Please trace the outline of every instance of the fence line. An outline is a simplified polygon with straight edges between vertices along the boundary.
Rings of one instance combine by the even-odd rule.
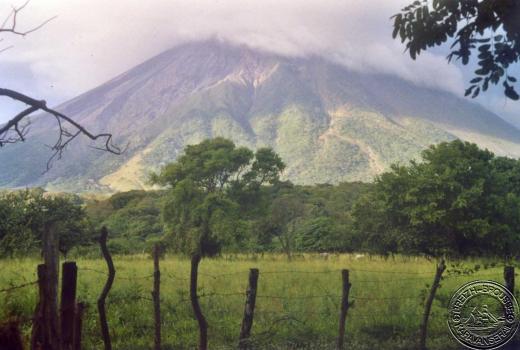
[[[419,296],[409,296],[389,297],[359,297],[353,296],[351,297],[355,300],[364,300],[371,301],[386,300],[384,301],[393,300],[409,300],[418,299],[422,299],[425,297]]]
[[[6,293],[15,290],[23,288],[28,286],[37,284],[39,282],[37,281],[32,281],[34,282],[23,283],[25,284],[18,285],[3,289],[0,289],[0,293]]]
[[[128,276],[117,276],[117,279],[129,280],[142,279],[149,279],[154,277],[153,273],[148,275],[138,276],[132,276],[126,277]],[[106,271],[102,271],[94,269],[89,268],[85,268],[80,266],[81,267],[77,267],[82,271],[86,271],[97,272],[95,273],[106,275]]]
[[[341,298],[341,295],[323,294],[325,295],[318,295],[298,296],[287,296],[267,295],[257,295],[257,298],[272,299],[283,299],[287,300],[296,299],[309,299],[324,298],[328,298],[332,297],[337,298]]]
[[[259,316],[276,315],[280,316],[270,323],[270,331],[279,322],[285,321],[308,322],[299,320],[296,316],[321,316],[336,317],[335,312],[341,305],[337,349],[342,349],[344,338],[348,339],[346,331],[346,321],[352,318],[364,320],[385,317],[382,321],[394,318],[400,319],[416,317],[419,324],[421,314],[416,312],[402,315],[367,312],[359,312],[357,307],[352,308],[354,302],[359,301],[362,305],[366,305],[363,301],[385,302],[403,300],[420,300],[425,304],[421,328],[422,334],[420,348],[426,349],[426,336],[428,317],[436,317],[443,313],[431,313],[431,304],[435,297],[435,292],[441,281],[452,280],[463,278],[476,278],[491,277],[500,278],[500,272],[492,273],[486,269],[465,273],[453,273],[447,276],[443,276],[438,267],[435,277],[429,296],[421,287],[420,295],[375,296],[353,295],[348,294],[352,285],[367,283],[396,283],[413,280],[427,280],[432,279],[433,272],[415,272],[411,271],[360,269],[329,269],[320,271],[290,270],[274,270],[262,271],[261,275],[314,274],[332,274],[341,272],[343,283],[343,288],[336,291],[344,294],[332,293],[298,295],[256,294],[256,281],[253,288],[250,283],[247,290],[226,292],[210,291],[195,291],[196,298],[231,297],[241,297],[245,299],[244,317],[242,321],[241,340],[240,345],[246,348],[250,341],[250,332],[253,322],[254,312],[254,302],[256,298],[267,300],[283,300],[283,310],[264,310],[260,307],[256,312]],[[160,349],[160,328],[161,324],[160,307],[160,298],[158,284],[160,275],[157,251],[154,257],[154,273],[145,275],[123,276],[118,275],[116,279],[131,280],[146,280],[154,278],[154,293],[151,297],[137,294],[135,298],[154,303],[155,311],[156,339],[156,349]],[[109,267],[112,271],[102,294],[98,300],[98,312],[104,315],[100,321],[103,325],[102,331],[106,350],[111,348],[110,334],[106,318],[105,301],[115,274],[115,270],[106,246],[106,229],[104,229],[104,239],[101,245]],[[311,299],[326,299],[332,303],[323,302],[322,305],[331,305],[330,309],[319,311],[298,310],[294,311],[287,310],[290,301]],[[349,279],[349,272],[356,273],[371,273],[383,275],[394,275],[395,278]],[[216,274],[205,272],[198,272],[202,276],[216,279],[226,276],[232,276],[243,275],[254,270],[259,273],[258,269]],[[0,290],[1,294],[36,284],[40,281],[32,281]],[[164,273],[162,276],[168,279],[178,281],[188,281],[191,279],[181,277],[173,273]],[[231,308],[223,309],[207,305],[208,313],[231,313]],[[188,303],[193,300],[188,298],[184,299],[180,292],[181,299],[172,304],[168,303],[168,308],[176,308],[183,303]],[[77,304],[74,296],[67,307],[62,307],[60,312],[69,312],[72,307],[77,308]],[[107,272],[87,267],[80,267],[79,271],[91,271],[106,276]],[[64,325],[70,328],[72,322],[76,322],[75,310],[70,316],[71,321]],[[265,331],[253,335],[258,339]],[[39,320],[35,317],[19,319],[32,320]],[[45,298],[49,295],[43,295],[40,289],[40,298]],[[317,293],[329,291],[323,288]],[[509,266],[510,274],[515,272]],[[62,288],[66,287],[63,281]],[[396,275],[405,275],[401,277]]]

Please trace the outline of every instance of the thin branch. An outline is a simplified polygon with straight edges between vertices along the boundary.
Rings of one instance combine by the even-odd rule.
[[[23,31],[18,29],[18,16],[21,11],[29,4],[30,0],[27,0],[24,4],[18,7],[13,6],[11,11],[4,20],[0,26],[0,33],[9,33],[15,35],[24,37],[29,34],[34,32],[40,29],[53,20],[58,16],[54,16],[27,30]],[[8,46],[0,49],[0,53],[1,53],[11,48],[13,46]],[[0,41],[4,41],[1,38]],[[10,25],[7,24],[10,22]]]
[[[13,48],[13,45],[11,45],[0,49],[0,53],[1,53],[10,49]]]
[[[54,145],[49,146],[53,152],[47,163],[46,172],[50,169],[54,160],[61,159],[63,152],[71,142],[79,136],[83,135],[94,141],[100,139],[104,139],[104,147],[96,147],[94,148],[119,155],[125,151],[112,143],[112,134],[106,133],[94,134],[69,117],[53,109],[48,108],[45,101],[39,101],[16,91],[0,88],[0,96],[5,96],[30,106],[21,112],[5,124],[0,126],[0,147],[9,144],[25,141],[29,128],[30,123],[28,117],[32,114],[38,111],[42,111],[52,115],[56,120],[58,126],[59,134],[57,140]],[[38,30],[57,17],[56,16],[49,18],[36,26],[24,31],[18,29],[18,16],[21,11],[25,9],[31,0],[28,0],[19,7],[12,7],[11,11],[4,20],[0,26],[0,34],[7,33],[24,37],[29,34]],[[74,128],[75,132],[69,132],[64,125],[68,124]],[[12,48],[12,45],[0,49],[0,53]],[[0,42],[3,42],[4,38],[0,38]]]
[[[40,29],[54,19],[58,16],[54,16],[44,21],[38,25],[28,30],[24,31],[19,31],[17,28],[17,24],[18,14],[29,4],[30,0],[27,0],[24,4],[19,7],[13,7],[11,12],[6,18],[0,27],[0,33],[5,32],[21,36],[25,36]],[[11,18],[11,24],[8,28],[6,26]]]
[[[61,159],[63,152],[70,143],[80,135],[85,136],[93,141],[104,139],[104,147],[93,147],[117,155],[123,154],[127,147],[123,149],[113,144],[113,135],[109,133],[94,134],[73,119],[53,109],[47,107],[46,102],[34,99],[28,96],[13,90],[0,88],[0,96],[5,96],[30,106],[18,114],[4,125],[0,126],[0,148],[6,144],[26,141],[25,140],[29,124],[22,125],[21,122],[34,113],[38,111],[43,111],[53,116],[56,120],[59,131],[59,134],[56,143],[50,147],[53,152],[47,163],[47,171],[51,168],[54,161]],[[71,126],[76,130],[72,133],[66,129],[65,125]]]

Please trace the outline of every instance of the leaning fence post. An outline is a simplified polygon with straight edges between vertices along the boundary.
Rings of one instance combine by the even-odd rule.
[[[199,326],[199,341],[198,350],[207,350],[207,338],[208,324],[206,319],[203,314],[201,309],[197,292],[198,276],[198,268],[201,259],[201,255],[196,253],[192,255],[191,260],[190,285],[190,298],[194,314]]]
[[[74,322],[73,345],[73,350],[81,350],[82,332],[82,327],[84,311],[86,307],[86,306],[83,302],[79,302],[76,306],[75,317]]]
[[[154,283],[153,287],[152,296],[154,307],[154,313],[155,331],[154,340],[155,350],[161,350],[161,323],[160,300],[160,278],[159,257],[160,253],[158,244],[156,244],[153,249],[154,271]]]
[[[39,300],[36,307],[33,318],[33,323],[31,337],[31,342],[30,346],[31,350],[34,350],[42,348],[46,349],[50,346],[46,340],[47,340],[49,332],[48,329],[48,324],[45,319],[44,314],[46,295],[46,288],[45,287],[47,283],[47,270],[45,264],[40,264],[37,268],[38,283],[39,295]]]
[[[339,322],[339,332],[337,342],[337,350],[341,350],[344,349],[344,342],[346,321],[349,305],[349,293],[351,286],[349,279],[349,270],[343,268],[342,272],[342,297],[340,313]]]
[[[61,301],[61,326],[62,348],[64,350],[71,350],[73,346],[74,322],[75,316],[76,298],[77,276],[77,267],[75,262],[64,262],[62,266],[62,278]]]
[[[442,259],[437,267],[435,277],[432,285],[430,291],[430,293],[426,302],[423,317],[420,328],[420,337],[419,350],[426,350],[426,345],[427,331],[428,321],[430,314],[431,307],[437,290],[439,286],[442,275],[446,267],[444,259]]]
[[[97,302],[98,309],[100,321],[101,330],[104,343],[105,347],[105,350],[112,350],[110,336],[106,314],[105,305],[106,298],[112,286],[115,276],[115,270],[113,262],[109,251],[107,247],[107,239],[108,233],[106,227],[101,228],[101,235],[99,241],[102,253],[107,263],[108,269],[108,273],[107,280],[100,296]]]
[[[257,286],[259,274],[259,270],[256,268],[251,268],[249,275],[249,281],[246,293],[246,298],[244,310],[244,314],[239,338],[239,349],[245,349],[249,348],[249,341],[250,333],[252,328],[254,316],[254,311],[256,302]]]
[[[514,294],[515,278],[515,273],[514,266],[505,266],[504,269],[504,277],[506,288],[512,293],[510,294]]]

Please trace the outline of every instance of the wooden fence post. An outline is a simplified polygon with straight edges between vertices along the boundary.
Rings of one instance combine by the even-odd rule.
[[[59,350],[61,346],[60,325],[59,319],[58,304],[59,267],[58,237],[56,237],[54,225],[51,223],[45,223],[42,240],[43,246],[43,254],[44,262],[46,267],[45,290],[44,316],[49,338],[47,338],[51,350]]]
[[[46,279],[47,277],[47,272],[45,264],[40,264],[37,268],[38,283],[39,295],[39,300],[35,309],[32,328],[31,337],[30,349],[33,350],[41,349],[41,348],[45,349],[49,347],[47,340],[49,332],[48,331],[48,324],[44,318],[44,313],[46,297],[45,298],[46,289],[45,287],[47,283]]]
[[[198,350],[207,350],[208,338],[207,340],[208,325],[207,321],[202,312],[199,301],[197,293],[198,277],[198,267],[202,257],[200,254],[193,254],[191,258],[190,285],[190,298],[194,314],[199,326],[199,341]]]
[[[515,271],[514,266],[505,266],[504,269],[504,278],[506,287],[514,296],[515,278]]]
[[[84,311],[86,307],[86,305],[82,302],[78,303],[77,303],[76,307],[74,323],[73,344],[73,350],[81,350],[82,332],[82,327]]]
[[[155,350],[161,350],[161,322],[160,299],[160,272],[159,263],[160,249],[158,244],[156,244],[153,249],[154,271],[154,283],[153,287],[152,296],[154,307],[154,321],[155,325],[154,346]]]
[[[515,271],[514,266],[504,266],[504,279],[506,288],[514,295],[515,279]],[[516,334],[513,338],[508,344],[504,346],[503,350],[509,350],[518,349],[520,344],[520,338],[519,334]]]
[[[430,314],[431,308],[436,292],[439,286],[442,275],[446,267],[444,259],[442,259],[437,267],[436,272],[433,283],[430,290],[430,293],[426,302],[423,317],[420,328],[419,349],[422,350],[426,350],[426,343],[427,333],[428,321]]]
[[[97,303],[100,321],[101,331],[105,347],[105,350],[110,350],[112,349],[110,336],[106,314],[105,305],[106,299],[112,286],[115,276],[115,270],[113,262],[109,251],[107,247],[107,240],[108,232],[105,226],[101,230],[101,235],[99,241],[102,253],[107,263],[108,269],[108,273],[107,280],[100,296],[98,299]]]
[[[255,268],[250,269],[248,286],[246,292],[246,298],[244,310],[244,314],[239,338],[239,349],[249,349],[249,341],[250,333],[252,328],[254,316],[254,312],[256,301],[257,287],[259,274],[259,270]]]
[[[76,302],[77,272],[77,267],[75,262],[64,262],[62,266],[62,278],[61,301],[61,327],[62,349],[65,350],[72,350],[73,344],[74,325]]]
[[[344,342],[346,321],[349,305],[349,293],[351,286],[349,279],[349,270],[343,268],[342,273],[342,297],[340,313],[339,322],[339,330],[337,342],[337,350],[341,350],[344,349]]]

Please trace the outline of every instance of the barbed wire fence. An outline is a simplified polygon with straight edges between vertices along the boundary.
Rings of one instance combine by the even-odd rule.
[[[405,317],[416,317],[420,325],[419,348],[426,349],[428,318],[439,315],[431,311],[431,303],[435,298],[440,282],[470,277],[472,273],[461,273],[443,274],[444,270],[438,269],[434,272],[425,272],[367,269],[331,269],[319,271],[293,270],[265,270],[253,269],[213,274],[204,272],[199,273],[201,277],[216,280],[228,277],[236,278],[241,277],[248,278],[247,290],[238,291],[201,291],[198,295],[199,299],[224,298],[236,297],[238,309],[243,305],[243,316],[240,325],[240,334],[237,342],[240,349],[245,349],[255,342],[272,334],[281,322],[291,322],[302,325],[309,321],[301,317],[316,317],[329,316],[334,309],[339,322],[336,349],[342,349],[348,336],[345,330],[350,318],[370,321],[376,317],[373,312],[362,310],[367,303],[384,303],[411,301],[424,305],[424,312],[409,312]],[[294,295],[258,292],[258,276],[284,276],[296,274],[337,275],[342,281],[341,287],[336,291],[330,291],[301,295]],[[154,304],[155,349],[162,349],[160,333],[161,325],[160,306],[161,298],[159,290],[161,276],[168,283],[190,282],[189,278],[172,271],[160,271],[157,251],[154,255],[155,266],[154,273],[141,275],[135,273],[123,276],[117,275],[114,280],[140,281],[153,283],[152,296],[138,294],[136,298]],[[65,272],[65,264],[77,271],[62,278],[62,289],[71,291],[71,295],[62,300],[62,313],[72,308],[71,323],[65,333],[72,334],[71,339],[81,338],[81,316],[76,314],[85,307],[77,303],[75,294],[78,270],[106,276],[108,272],[97,269],[73,265],[69,262],[62,265]],[[410,281],[425,281],[425,288],[418,293],[390,296],[373,296],[355,292],[388,284],[401,284]],[[324,311],[272,309],[264,307],[281,300],[285,305],[319,299],[330,301],[331,306]],[[33,286],[39,285],[39,303],[44,303],[47,296],[44,292],[42,277],[39,273],[39,279],[0,289],[0,294],[4,295]],[[271,317],[268,328],[256,333],[252,331],[254,316]],[[514,267],[511,278],[511,266],[504,268],[505,283],[510,290],[514,289]],[[36,311],[34,316],[24,318],[24,322],[33,322],[33,327],[37,327],[43,316]],[[497,278],[498,272],[488,273],[477,271],[472,274],[479,278],[490,277]],[[177,307],[183,304],[189,304],[191,300],[187,297],[182,297],[169,307]],[[225,314],[231,311],[227,309],[213,307],[209,311]],[[402,319],[401,315],[389,314],[384,317]],[[237,298],[245,298],[241,303]]]
[[[347,271],[356,273],[362,276],[359,280],[355,278],[348,282],[348,287],[371,284],[400,284],[407,281],[420,281],[429,282],[434,281],[435,276],[430,272],[395,271],[363,269],[335,269],[333,270],[314,271],[296,270],[275,270],[259,271],[263,275],[280,275],[284,276],[294,274],[339,274]],[[304,311],[264,310],[248,310],[248,305],[252,301],[247,299],[252,294],[250,284],[247,291],[228,292],[204,291],[198,294],[198,298],[205,299],[219,297],[239,297],[246,298],[246,303],[244,310],[244,320],[248,312],[251,316],[250,322],[252,328],[253,314],[277,316],[273,321],[277,323],[287,321],[303,322],[295,314],[307,316],[323,316],[329,312]],[[433,299],[436,291],[430,292],[430,296],[423,289],[423,293],[407,295],[399,295],[388,297],[366,296],[362,294],[354,294],[347,298],[346,310],[339,312],[340,318],[347,317],[348,310],[355,304],[370,302],[371,303],[378,302],[385,303],[389,302],[414,301],[423,304],[429,297]],[[286,303],[316,299],[330,300],[334,302],[334,308],[338,309],[339,305],[346,304],[343,300],[344,294],[330,292],[321,294],[297,295],[290,295],[264,294],[255,292],[255,299],[261,300],[258,304],[262,305],[262,301],[268,301],[280,300]],[[214,280],[229,277],[243,276],[254,269],[212,274],[200,271],[200,276]],[[356,319],[370,320],[377,316],[370,312],[356,311],[362,307],[357,307],[351,316]],[[165,272],[162,277],[172,282],[189,281],[189,279],[172,272]],[[439,272],[439,281],[453,280],[461,278],[467,278],[472,274],[466,273],[443,276]],[[122,279],[136,280],[153,278],[153,274],[141,276],[135,275],[131,277],[118,277]],[[498,272],[486,274],[478,273],[478,278],[491,277],[497,278]],[[383,278],[366,279],[371,273],[391,277]],[[230,309],[217,309],[213,307],[210,312],[229,313]],[[190,302],[189,297],[177,301],[175,306]],[[412,315],[420,321],[424,314],[416,312]],[[396,315],[385,315],[385,318],[403,319]],[[153,302],[153,298],[141,296],[140,299]],[[428,317],[438,315],[427,310]],[[337,345],[341,349],[344,345],[344,341]],[[421,328],[427,327],[427,323],[422,322]],[[239,339],[239,344],[243,343],[245,339]],[[254,334],[256,338],[263,334]],[[255,340],[246,340],[245,344]],[[424,334],[424,343],[426,340],[426,334]],[[252,335],[247,334],[247,339]],[[412,314],[408,313],[406,318]],[[426,283],[426,287],[431,286]]]

